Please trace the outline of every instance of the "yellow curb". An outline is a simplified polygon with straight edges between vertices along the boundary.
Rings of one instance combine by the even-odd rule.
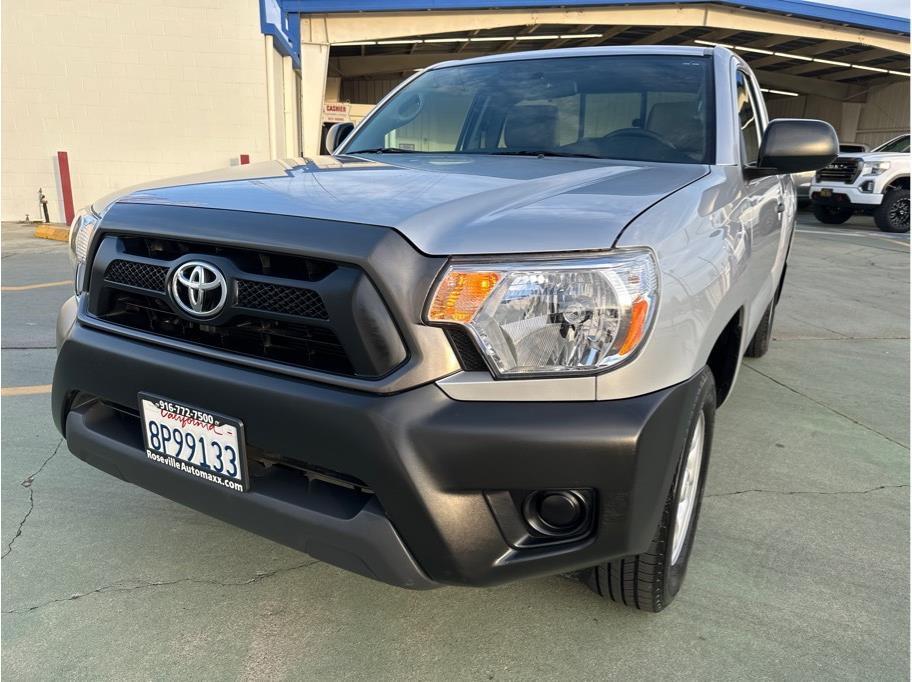
[[[41,224],[36,227],[34,234],[35,237],[46,239],[66,242],[69,238],[69,229],[66,227],[61,227],[48,224]]]
[[[0,396],[5,397],[27,395],[46,394],[51,392],[52,386],[50,385],[37,385],[33,386],[7,387],[0,389]]]
[[[23,291],[43,288],[67,285],[72,285],[73,281],[72,279],[68,280],[56,281],[28,285],[6,286],[0,287],[0,291],[6,292],[19,291]]]

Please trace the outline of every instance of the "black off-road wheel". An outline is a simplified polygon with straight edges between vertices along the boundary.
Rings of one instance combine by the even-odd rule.
[[[683,452],[679,453],[676,472],[664,506],[660,522],[649,547],[644,553],[607,562],[586,570],[581,576],[589,587],[605,598],[642,611],[660,612],[671,603],[680,590],[686,573],[702,501],[713,431],[716,402],[716,393],[712,372],[704,367],[699,379],[699,387],[691,409],[688,433]]]
[[[764,356],[768,352],[772,335],[775,313],[775,299],[769,305],[765,312],[762,320],[745,351],[745,356],[752,358],[759,358]]]
[[[854,212],[852,208],[841,207],[837,207],[819,204],[814,204],[813,209],[813,213],[816,219],[821,223],[834,225],[843,224],[851,218]]]
[[[888,192],[881,203],[874,211],[874,219],[878,228],[884,232],[897,233],[905,233],[910,231],[910,194],[908,189],[895,189]]]

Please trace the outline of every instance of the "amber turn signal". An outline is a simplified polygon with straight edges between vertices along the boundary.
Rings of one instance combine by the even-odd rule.
[[[460,271],[450,270],[439,284],[431,301],[428,311],[428,320],[432,322],[469,323],[488,298],[501,278],[501,273],[489,271]]]

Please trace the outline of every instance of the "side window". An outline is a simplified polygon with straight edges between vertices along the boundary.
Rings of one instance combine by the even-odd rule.
[[[747,165],[755,165],[758,161],[760,138],[760,130],[756,110],[744,72],[738,71],[736,78],[737,104],[738,120],[741,133],[741,144],[742,164]]]

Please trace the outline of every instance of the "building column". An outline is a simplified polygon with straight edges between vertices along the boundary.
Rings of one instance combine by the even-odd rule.
[[[849,142],[856,140],[858,126],[862,104],[857,102],[842,102],[842,115],[840,127],[838,133],[839,139]]]
[[[301,138],[304,157],[319,156],[321,143],[324,94],[325,94],[330,48],[325,17],[302,17],[301,22],[301,122]]]
[[[267,119],[269,154],[269,158],[273,159],[278,158],[276,117],[275,98],[275,88],[276,90],[274,62],[275,58],[274,40],[272,35],[265,35],[265,49],[266,88],[267,108]]]
[[[300,150],[298,143],[299,136],[297,111],[296,78],[292,58],[286,55],[283,59],[283,92],[284,114],[285,145],[284,154],[285,158],[293,158],[299,156]]]

